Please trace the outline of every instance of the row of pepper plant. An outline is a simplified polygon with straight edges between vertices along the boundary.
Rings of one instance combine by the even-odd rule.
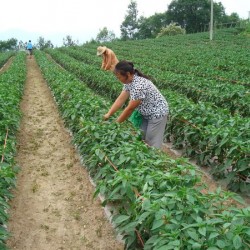
[[[21,116],[21,113],[19,107],[23,92],[23,88],[26,77],[25,53],[18,53],[9,68],[4,73],[0,74],[0,157],[1,155],[0,162],[0,249],[6,249],[5,242],[9,235],[6,225],[8,218],[9,201],[12,197],[11,190],[15,185],[16,175],[18,168],[15,163],[14,159],[16,151],[16,134],[18,130]]]
[[[203,102],[195,103],[184,96],[174,91],[167,89],[162,89],[162,92],[170,104],[171,114],[166,133],[166,138],[172,141],[175,147],[184,149],[185,155],[196,159],[200,165],[211,166],[213,174],[217,177],[224,178],[231,189],[235,191],[249,192],[250,188],[249,179],[249,136],[250,122],[248,118],[243,118],[238,115],[233,116],[227,111],[223,109],[219,109],[215,110],[212,105]],[[111,73],[101,71],[97,66],[81,62],[65,54],[60,50],[46,50],[59,64],[79,78],[84,80],[88,85],[98,93],[113,100],[116,98],[121,90],[121,85]]]
[[[192,75],[215,80],[222,83],[231,83],[235,85],[239,84],[250,87],[249,78],[250,71],[249,70],[249,38],[229,34],[225,36],[224,33],[219,33],[215,40],[210,43],[207,33],[198,33],[184,36],[163,37],[158,39],[137,40],[127,41],[126,42],[120,41],[109,43],[106,44],[111,48],[120,56],[119,59],[130,59],[130,57],[122,57],[123,53],[126,56],[132,54],[136,55],[135,62],[144,55],[148,58],[143,63],[149,63],[153,58],[153,61],[158,60],[165,71],[169,71],[187,75]],[[85,51],[92,54],[92,63],[93,61],[93,57],[96,53],[96,48],[97,44],[90,43],[80,47]],[[153,66],[154,71],[158,69]]]
[[[144,67],[143,71],[149,74],[155,75],[154,80],[159,88],[168,88],[183,94],[196,103],[200,101],[206,102],[210,102],[221,108],[228,109],[231,115],[238,114],[244,117],[249,116],[250,112],[249,106],[250,100],[250,91],[242,85],[231,84],[201,77],[188,74],[179,74],[165,69],[158,64],[159,60],[156,58],[153,71],[151,68],[152,66],[152,57],[150,61],[142,59],[146,56],[140,56],[139,59],[142,63]],[[73,57],[86,63],[95,64],[98,68],[100,64],[98,58],[93,60],[93,53],[95,53],[95,47],[90,50],[87,46],[82,48],[60,48],[61,51]],[[125,57],[124,55],[134,61],[138,61],[138,58],[133,51],[126,52],[122,51],[119,55]],[[138,55],[142,54],[141,50]],[[220,93],[223,92],[223,95]]]
[[[249,87],[239,84],[233,84],[230,82],[220,81],[220,80],[189,73],[190,74],[176,72],[166,66],[169,63],[169,56],[159,52],[152,52],[152,50],[145,50],[145,46],[128,50],[124,50],[124,46],[114,44],[112,47],[114,51],[118,54],[120,58],[130,58],[130,60],[136,62],[143,67],[143,72],[154,76],[154,79],[159,88],[168,88],[183,94],[196,103],[200,101],[212,103],[218,107],[228,109],[232,115],[237,114],[246,117],[250,115],[249,102],[250,104],[250,92]],[[60,50],[79,60],[83,60],[87,63],[94,63],[99,65],[100,63],[97,59],[93,61],[93,55],[95,52],[96,48],[92,46],[92,47],[87,46],[80,48],[60,48]],[[180,63],[180,58],[179,61],[177,55],[173,56],[175,63]],[[249,78],[250,74],[250,69],[249,73],[244,75]],[[180,51],[178,57],[183,55]],[[164,58],[168,59],[164,64]],[[198,63],[193,59],[192,59],[193,63]],[[195,66],[190,65],[190,69]],[[154,46],[158,49],[157,45]],[[197,51],[195,54],[198,55]]]
[[[147,146],[141,140],[140,131],[133,128],[129,122],[119,124],[113,121],[102,121],[103,115],[112,103],[108,98],[100,96],[87,87],[85,83],[77,78],[71,73],[58,66],[55,62],[49,59],[44,52],[36,51],[35,56],[43,74],[52,91],[60,112],[67,127],[72,131],[74,143],[77,147],[85,165],[96,184],[96,190],[95,195],[101,194],[104,198],[103,205],[112,204],[112,220],[125,242],[126,249],[149,249],[153,250],[174,249],[206,249],[210,250],[223,249],[244,249],[250,247],[250,208],[237,208],[229,201],[234,195],[229,192],[224,192],[219,189],[212,193],[203,191],[207,188],[202,184],[198,170],[183,158],[173,160],[161,151]]]
[[[119,42],[114,42],[110,44],[116,51],[125,51],[129,52],[131,47],[137,46],[136,50],[131,50],[140,57],[148,54],[147,62],[154,58],[158,58],[165,70],[169,70],[174,72],[194,75],[201,76],[206,78],[238,84],[250,86],[249,81],[249,61],[248,59],[250,55],[249,48],[249,37],[236,36],[232,33],[226,33],[223,31],[218,33],[216,37],[213,41],[209,41],[209,38],[206,33],[202,33],[192,34],[185,36],[165,37],[157,39],[152,39],[127,42],[120,46]],[[141,53],[141,48],[143,49],[143,53]],[[89,44],[91,48],[93,44]]]
[[[3,52],[5,53],[0,53],[0,68],[4,66],[4,65],[8,60],[8,59],[16,53],[12,52]]]

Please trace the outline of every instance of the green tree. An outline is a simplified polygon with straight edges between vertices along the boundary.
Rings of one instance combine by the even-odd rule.
[[[96,41],[101,43],[110,42],[116,39],[115,35],[113,31],[110,31],[106,28],[108,27],[104,27],[101,31],[100,29],[98,35],[97,33]]]
[[[173,0],[170,4],[168,8],[167,14],[171,21],[176,22],[180,25],[186,29],[187,33],[191,33],[203,31],[205,26],[209,24],[210,20],[210,16],[211,2],[210,0]],[[225,16],[225,10],[223,6],[220,2],[216,4],[214,1],[214,22],[221,22]]]
[[[43,37],[39,37],[37,43],[35,47],[41,50],[48,48],[52,48],[54,47],[50,40],[48,40],[46,41]]]
[[[242,26],[244,27],[240,29],[241,34],[250,38],[250,22],[248,21],[242,21]]]
[[[125,19],[122,23],[120,27],[121,35],[121,39],[123,40],[134,39],[136,38],[136,34],[138,31],[138,15],[137,4],[135,1],[131,0],[130,4],[128,6],[127,15],[125,15]]]
[[[139,29],[137,34],[136,35],[137,39],[155,38],[157,35],[161,30],[164,27],[168,24],[168,20],[166,12],[164,13],[157,13],[147,18],[143,17],[140,17],[138,22],[139,24]]]
[[[17,50],[18,48],[18,40],[14,38],[10,38],[12,39],[7,39],[9,40],[5,41],[0,40],[0,51],[2,52],[12,50]]]
[[[223,23],[235,23],[240,22],[240,18],[238,14],[236,13],[230,13],[232,14],[227,16],[227,14],[222,20]]]
[[[165,27],[161,29],[160,33],[157,35],[157,39],[158,37],[167,36],[171,36],[181,34],[186,34],[185,29],[181,28],[181,26],[178,26],[177,23],[171,22],[173,23],[171,23]]]
[[[26,49],[27,43],[24,43],[21,39],[18,43],[18,47],[20,51],[21,50]]]
[[[70,35],[68,35],[64,38],[63,39],[63,45],[66,47],[72,46],[76,46],[80,43],[78,41],[74,41]]]

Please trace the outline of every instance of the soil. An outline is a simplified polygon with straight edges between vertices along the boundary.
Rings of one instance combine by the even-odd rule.
[[[17,179],[17,188],[13,191],[14,197],[10,203],[8,229],[12,235],[6,244],[10,249],[27,250],[84,250],[90,249],[115,250],[124,249],[123,243],[118,237],[103,208],[99,199],[93,199],[94,188],[87,172],[81,163],[79,155],[72,144],[70,134],[65,128],[62,120],[59,115],[55,102],[34,58],[27,58],[27,79],[23,99],[21,103],[21,109],[23,114],[17,140],[18,146],[16,161],[20,169]]]

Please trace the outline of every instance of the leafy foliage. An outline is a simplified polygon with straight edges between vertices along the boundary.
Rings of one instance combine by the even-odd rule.
[[[46,41],[43,37],[39,37],[36,45],[34,46],[37,48],[41,50],[48,48],[53,48],[54,46],[50,40]]]
[[[176,160],[170,159],[163,152],[148,147],[141,142],[140,131],[136,130],[128,123],[118,124],[111,121],[102,121],[102,116],[111,103],[106,97],[102,97],[93,92],[71,74],[47,59],[46,55],[37,50],[36,57],[43,73],[53,93],[66,124],[74,134],[74,142],[77,146],[85,164],[96,184],[96,195],[101,194],[105,197],[103,205],[110,203],[114,206],[113,221],[119,232],[123,235],[127,249],[215,249],[244,249],[249,246],[250,212],[249,208],[240,209],[230,208],[228,201],[234,196],[229,192],[223,192],[219,189],[214,193],[203,193],[204,186],[200,181],[200,176],[196,169],[183,158]],[[101,77],[97,68],[85,66],[84,76],[84,81],[93,81],[93,85],[97,88],[99,83],[94,83],[99,80],[103,82],[111,78],[104,79],[105,74]],[[60,57],[57,51],[53,56]],[[108,84],[108,89],[111,89],[112,84]],[[82,69],[78,65],[78,70]]]
[[[248,22],[244,23],[243,23],[242,27],[243,25],[243,31],[242,29],[241,34],[245,36],[250,37],[250,23]]]
[[[0,52],[4,52],[12,50],[17,50],[18,48],[18,43],[17,39],[13,38],[10,38],[12,39],[7,39],[9,40],[5,41],[0,40]]]
[[[166,26],[169,22],[166,13],[157,13],[147,18],[141,16],[138,21],[138,27],[139,25],[138,31],[136,34],[136,38],[138,39],[155,38],[162,28]]]
[[[125,19],[122,23],[120,27],[121,33],[121,39],[123,40],[134,39],[136,34],[138,30],[138,14],[137,5],[136,1],[131,0],[131,1],[128,7],[127,14],[125,17]]]
[[[15,135],[18,128],[21,115],[19,108],[19,104],[21,100],[26,76],[25,53],[18,53],[14,59],[9,69],[0,75],[0,86],[1,90],[0,95],[0,151],[1,158],[0,167],[0,249],[6,249],[5,242],[9,235],[5,225],[6,225],[8,219],[7,210],[9,207],[8,202],[12,197],[12,196],[9,190],[15,186],[15,175],[18,169],[15,165],[14,160],[16,149],[16,139]]]
[[[174,22],[176,22],[180,25],[186,29],[187,33],[191,33],[200,32],[204,30],[204,25],[207,25],[210,21],[210,5],[211,1],[205,0],[173,0],[169,5],[167,13],[168,17]],[[216,22],[221,22],[223,17],[225,16],[225,12],[224,8],[220,2],[216,4],[214,1],[214,14]]]
[[[74,46],[78,45],[78,41],[74,41],[72,37],[69,35],[68,35],[64,38],[63,39],[63,45],[66,47]]]
[[[101,31],[100,29],[98,35],[97,33],[96,41],[100,43],[110,42],[114,40],[115,40],[115,37],[116,39],[114,32],[112,31],[110,31],[106,28],[108,27],[104,27]]]
[[[167,36],[165,35],[170,36],[181,34],[186,34],[185,29],[181,28],[182,27],[176,24],[178,23],[173,23],[175,22],[171,23],[165,27],[161,29],[160,33],[157,35],[157,39],[158,37]]]
[[[10,52],[0,53],[0,67],[4,66],[4,65],[8,60],[9,58],[15,54],[16,53],[12,51]]]
[[[222,43],[218,33],[216,44],[211,45],[213,49],[206,42],[206,34],[201,34],[194,36],[184,36],[160,38],[156,40],[117,42],[110,44],[120,58],[129,58],[144,67],[143,71],[148,75],[157,73],[155,81],[170,104],[171,113],[166,132],[166,140],[171,140],[175,147],[182,150],[186,156],[196,159],[200,165],[207,166],[216,178],[223,178],[232,190],[248,193],[250,187],[249,182],[249,134],[249,97],[247,93],[248,63],[246,51],[231,43],[232,33],[226,33],[222,32],[220,36],[224,39]],[[120,91],[120,84],[110,75],[98,70],[99,61],[97,57],[92,58],[96,48],[91,45],[68,50],[64,49],[48,51],[58,63],[81,79],[85,80],[88,85],[98,93],[114,100]],[[232,61],[234,66],[225,71],[223,67],[217,67]],[[232,37],[237,40],[237,44],[245,44],[245,40],[240,37]],[[214,59],[214,55],[220,53],[220,61]],[[231,80],[236,74],[238,78]]]

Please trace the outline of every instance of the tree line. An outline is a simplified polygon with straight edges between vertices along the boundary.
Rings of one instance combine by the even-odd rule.
[[[112,41],[116,39],[126,40],[137,39],[155,38],[164,33],[164,29],[169,26],[173,29],[173,24],[176,24],[178,28],[181,28],[180,33],[190,33],[203,32],[208,30],[210,22],[211,8],[211,0],[172,0],[165,12],[161,13],[156,13],[149,17],[139,16],[137,7],[137,3],[135,0],[131,0],[123,22],[120,26],[121,36],[120,38],[116,38],[114,33],[105,27],[99,32],[95,40],[93,38],[92,42],[105,42]],[[213,2],[214,24],[233,23],[238,23],[242,21],[237,13],[233,13],[230,15],[225,14],[225,9],[221,2]]]
[[[142,39],[153,38],[157,37],[161,30],[171,23],[175,23],[184,29],[185,29],[186,33],[193,33],[205,31],[205,27],[207,29],[210,22],[211,8],[211,0],[173,0],[169,5],[166,11],[162,13],[157,13],[147,18],[138,15],[137,4],[135,0],[131,0],[125,18],[120,27],[122,40],[135,39]],[[213,2],[214,22],[217,23],[226,23],[239,22],[240,19],[237,13],[233,13],[230,15],[226,15],[225,10],[221,2]]]
[[[116,37],[113,31],[109,31],[107,27],[100,29],[95,39],[93,39],[89,42],[106,42],[116,40],[127,40],[140,39],[155,38],[160,35],[167,26],[174,23],[175,24],[187,33],[193,33],[205,31],[209,26],[210,20],[211,0],[172,0],[165,12],[161,13],[156,13],[149,17],[139,16],[139,12],[137,8],[137,4],[136,0],[131,0],[128,7],[124,20],[120,26],[121,35],[120,39]],[[214,9],[214,23],[236,23],[241,21],[237,13],[233,13],[230,15],[226,15],[224,7],[221,2],[214,2],[213,11]],[[6,41],[0,41],[0,51],[4,51],[21,49],[25,49],[27,44],[14,38],[12,38]],[[38,49],[53,48],[54,46],[50,40],[46,40],[42,37],[39,37],[37,43],[33,45]],[[77,45],[80,43],[74,40],[69,34],[63,40],[63,46],[72,46]]]

